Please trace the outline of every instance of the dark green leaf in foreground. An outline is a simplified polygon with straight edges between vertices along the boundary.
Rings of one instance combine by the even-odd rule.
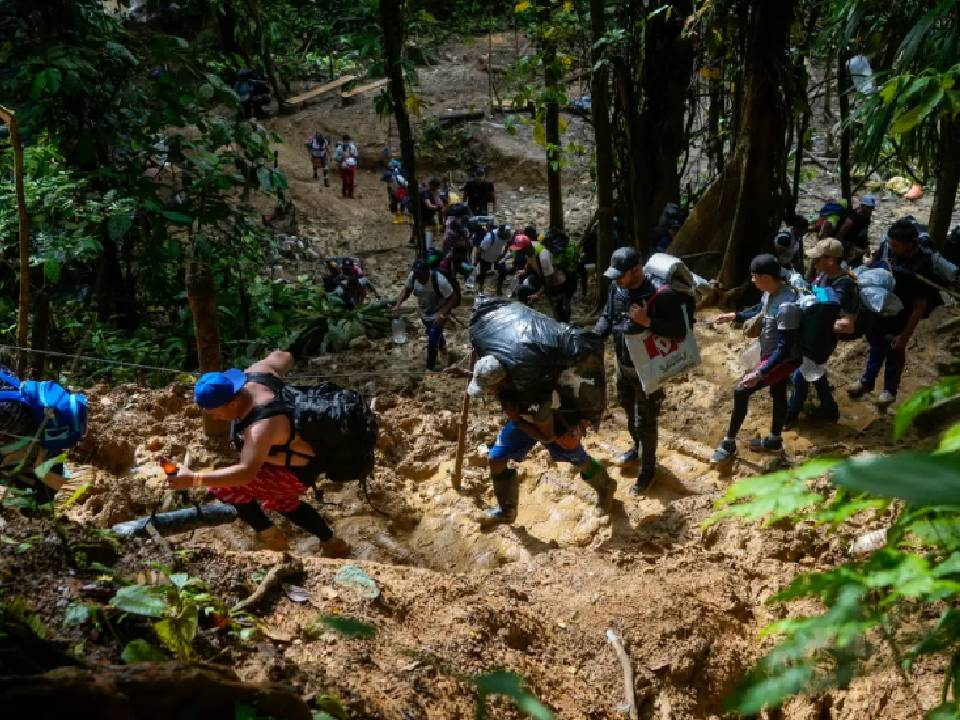
[[[533,695],[525,689],[523,679],[517,674],[503,670],[497,670],[486,674],[474,677],[472,681],[477,689],[478,697],[478,704],[483,705],[487,696],[492,695],[502,695],[510,698],[520,710],[536,720],[554,720],[554,714]],[[482,707],[478,707],[478,717],[483,717],[487,714]]]
[[[369,639],[374,637],[376,633],[376,627],[370,624],[361,621],[357,619],[335,615],[321,614],[315,619],[315,624],[324,626],[335,631],[344,636],[351,638]]]
[[[866,456],[852,459],[836,467],[832,474],[832,481],[839,486],[881,497],[899,498],[916,505],[960,505],[960,459],[950,455],[930,455],[913,452],[905,452],[890,456]]]

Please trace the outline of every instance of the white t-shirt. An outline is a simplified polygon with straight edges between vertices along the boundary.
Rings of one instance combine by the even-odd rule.
[[[416,280],[413,271],[409,274],[406,283],[406,288],[410,289],[418,300],[421,318],[426,321],[433,321],[440,309],[455,291],[449,281],[439,272],[431,269],[430,277],[424,285]],[[440,296],[437,295],[434,284],[434,277],[436,281],[436,286],[440,292]]]
[[[565,282],[565,274],[560,269],[555,267],[553,261],[553,257],[551,251],[547,249],[543,249],[539,255],[539,262],[544,278],[547,279],[550,285],[559,285]]]
[[[502,253],[507,244],[508,238],[502,237],[498,231],[494,230],[486,234],[480,244],[480,256],[482,260],[488,263],[493,263],[497,261]]]

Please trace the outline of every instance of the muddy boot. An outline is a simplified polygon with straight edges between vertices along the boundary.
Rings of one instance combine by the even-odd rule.
[[[597,492],[596,505],[603,513],[609,514],[612,508],[613,499],[617,486],[615,480],[609,476],[605,468],[597,460],[590,459],[581,469],[581,478]]]
[[[486,509],[480,523],[481,529],[491,528],[500,524],[509,524],[515,521],[517,514],[517,507],[519,499],[519,483],[515,469],[508,469],[497,475],[491,476],[494,492],[499,506]]]
[[[327,540],[320,543],[322,556],[326,558],[344,558],[349,557],[352,550],[350,546],[341,538],[335,536]]]
[[[270,527],[256,533],[259,548],[276,551],[287,551],[289,548],[286,538],[280,529],[276,527]]]

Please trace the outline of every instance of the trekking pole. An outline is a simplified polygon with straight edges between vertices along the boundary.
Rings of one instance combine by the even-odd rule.
[[[466,434],[470,403],[470,394],[465,390],[462,404],[460,422],[458,430],[458,442],[454,469],[451,478],[451,485],[455,491],[460,492],[461,488],[462,468],[465,449]],[[470,366],[471,375],[473,371],[476,353],[472,352],[470,362]]]

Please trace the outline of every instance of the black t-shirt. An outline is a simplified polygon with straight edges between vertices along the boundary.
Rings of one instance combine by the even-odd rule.
[[[465,184],[462,189],[467,204],[470,208],[474,215],[486,215],[488,210],[488,204],[493,201],[494,193],[494,187],[493,183],[487,180],[476,180],[472,179]]]
[[[930,256],[920,249],[908,260],[892,257],[889,260],[896,282],[895,293],[903,303],[904,309],[898,318],[906,322],[920,298],[926,298],[927,304],[926,312],[923,317],[928,317],[932,310],[942,304],[942,298],[938,289],[929,284],[926,280],[937,282]]]

